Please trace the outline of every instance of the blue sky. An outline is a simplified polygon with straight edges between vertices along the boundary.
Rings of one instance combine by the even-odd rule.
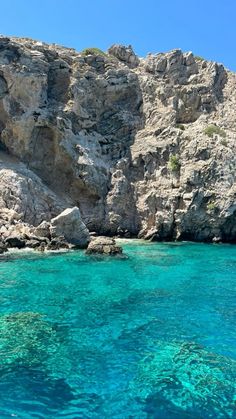
[[[226,67],[236,71],[236,0],[128,0],[8,0],[1,3],[1,18],[0,33],[5,35],[26,36],[48,42],[53,42],[73,47],[79,50],[95,46],[105,50],[113,43],[132,44],[137,54],[144,57],[148,52],[159,52],[177,48],[193,52],[208,59],[224,63]]]

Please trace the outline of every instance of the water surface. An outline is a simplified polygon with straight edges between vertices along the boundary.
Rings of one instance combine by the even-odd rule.
[[[53,255],[26,254],[22,255],[6,255],[0,259],[0,418],[15,417],[27,419],[32,418],[112,418],[116,419],[227,418],[236,418],[236,326],[236,247],[228,245],[211,245],[184,243],[149,244],[132,241],[123,245],[127,258],[92,257],[85,255],[83,251]]]

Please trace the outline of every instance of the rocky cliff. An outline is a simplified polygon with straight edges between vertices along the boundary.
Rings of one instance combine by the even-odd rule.
[[[28,223],[35,226],[56,216],[67,207],[79,206],[84,221],[90,231],[108,235],[132,235],[160,240],[165,239],[176,239],[236,241],[236,117],[236,75],[228,71],[221,65],[178,50],[167,53],[150,54],[144,59],[136,57],[131,47],[113,46],[105,54],[96,50],[89,50],[79,53],[72,49],[19,38],[0,37],[0,233],[5,234],[11,224]]]

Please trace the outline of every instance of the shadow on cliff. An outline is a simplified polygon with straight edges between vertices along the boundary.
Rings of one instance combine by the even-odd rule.
[[[131,147],[134,142],[137,132],[145,126],[145,120],[143,110],[143,97],[138,76],[130,69],[113,68],[114,76],[110,77],[106,66],[110,65],[109,60],[104,60],[103,67],[95,68],[96,58],[90,63],[91,73],[77,76],[75,83],[76,87],[72,84],[72,68],[63,60],[58,58],[53,61],[51,56],[47,56],[49,63],[47,82],[47,100],[42,107],[47,109],[48,114],[44,124],[40,120],[40,113],[35,114],[35,126],[32,131],[27,154],[24,159],[32,170],[38,174],[46,185],[59,195],[64,195],[68,200],[68,205],[76,205],[80,208],[82,216],[89,229],[102,234],[137,234],[139,227],[134,188],[131,183]],[[114,172],[119,172],[123,179],[123,184],[115,177]],[[88,138],[87,151],[82,138]],[[87,93],[79,97],[80,93],[75,93],[80,89]],[[73,107],[67,104],[73,102]],[[68,124],[71,130],[69,135]],[[65,146],[65,137],[68,142]]]
[[[96,126],[96,131],[102,136],[100,141],[101,153],[101,158],[107,160],[110,166],[110,171],[107,186],[107,194],[102,198],[104,209],[103,218],[98,226],[97,224],[95,230],[102,234],[107,234],[111,235],[118,234],[121,236],[137,235],[140,224],[136,205],[135,190],[133,183],[131,147],[134,143],[137,134],[145,125],[145,117],[143,111],[143,96],[138,76],[130,70],[132,77],[132,83],[123,88],[108,107],[106,107],[102,113]]]

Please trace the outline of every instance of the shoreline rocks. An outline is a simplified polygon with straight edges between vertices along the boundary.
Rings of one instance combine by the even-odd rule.
[[[10,225],[1,233],[1,244],[0,248],[2,253],[8,248],[15,248],[22,249],[26,247],[31,248],[38,251],[67,249],[78,248],[86,248],[90,240],[89,232],[82,220],[79,209],[75,207],[73,208],[68,208],[54,218],[49,222],[44,221],[37,227],[28,226],[19,222],[16,224]]]
[[[72,244],[81,248],[85,248],[89,242],[90,238],[89,231],[82,220],[78,206],[72,208],[68,208],[61,213],[56,217],[51,220],[51,224],[49,228],[50,232],[52,238],[63,236],[67,242]]]
[[[114,238],[104,237],[105,236],[101,236],[93,238],[92,238],[86,250],[86,254],[90,254],[113,255],[117,255],[122,254],[122,248],[116,244],[116,242]]]
[[[5,241],[6,246],[12,248],[16,248],[21,249],[25,247],[25,241],[21,236],[11,235],[13,236],[8,236]]]

